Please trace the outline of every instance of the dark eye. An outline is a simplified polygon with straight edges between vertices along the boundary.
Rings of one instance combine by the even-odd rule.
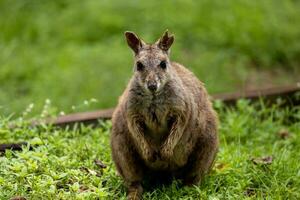
[[[166,69],[167,65],[166,66],[166,61],[161,61],[159,66],[163,69]]]
[[[137,65],[137,71],[143,71],[144,70],[144,66],[141,62],[137,62],[136,67]]]

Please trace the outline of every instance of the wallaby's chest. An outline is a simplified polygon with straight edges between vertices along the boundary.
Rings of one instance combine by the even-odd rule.
[[[160,145],[169,133],[169,127],[168,123],[169,115],[169,109],[167,105],[165,103],[161,102],[158,103],[154,101],[153,102],[144,107],[142,112],[145,120],[145,136],[155,145]]]

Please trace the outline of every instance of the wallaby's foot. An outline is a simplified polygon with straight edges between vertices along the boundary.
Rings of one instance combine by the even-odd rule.
[[[168,146],[164,146],[161,150],[160,154],[161,158],[165,160],[170,160],[168,159],[172,158],[173,154],[173,150]]]
[[[138,200],[142,199],[142,195],[143,189],[140,183],[132,183],[128,188],[128,192],[127,199],[130,200]]]
[[[200,183],[200,179],[201,179],[199,175],[196,175],[192,177],[185,177],[183,180],[183,185],[185,186],[189,186],[198,185]]]

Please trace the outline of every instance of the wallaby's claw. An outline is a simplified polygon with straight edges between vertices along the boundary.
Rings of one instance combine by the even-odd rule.
[[[167,160],[171,158],[173,154],[173,151],[168,146],[164,146],[166,147],[163,147],[160,153],[162,159]]]
[[[150,162],[155,162],[157,160],[158,154],[157,152],[150,150],[150,147],[146,153],[146,160]]]

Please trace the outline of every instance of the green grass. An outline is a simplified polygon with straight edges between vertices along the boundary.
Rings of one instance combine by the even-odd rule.
[[[232,91],[239,88],[260,87],[267,84],[286,84],[299,79],[300,37],[300,6],[298,1],[287,0],[283,1],[277,0],[255,1],[235,0],[224,1],[210,0],[194,1],[190,0],[144,1],[128,0],[100,1],[94,0],[86,1],[60,0],[52,1],[24,0],[20,1],[0,0],[0,113],[7,116],[15,111],[17,117],[24,108],[31,103],[35,103],[34,114],[38,112],[47,98],[51,99],[59,109],[67,112],[72,106],[81,104],[84,100],[92,98],[98,99],[98,103],[93,104],[89,109],[110,107],[115,105],[132,72],[132,53],[125,43],[123,33],[126,29],[138,32],[147,41],[155,41],[166,28],[175,33],[176,39],[172,52],[172,59],[182,63],[192,70],[199,78],[205,82],[210,92]],[[267,70],[269,76],[261,76],[261,70]],[[289,71],[283,74],[282,69]]]
[[[209,176],[205,180],[202,185],[191,187],[182,187],[175,180],[172,184],[144,191],[144,199],[168,199],[300,199],[300,175],[299,151],[300,145],[300,107],[286,108],[280,108],[275,105],[268,108],[262,103],[251,105],[248,101],[240,100],[235,108],[224,107],[220,102],[215,103],[221,122],[219,134],[221,144],[215,167]],[[111,121],[100,122],[100,127],[96,129],[85,126],[78,126],[74,128],[59,129],[49,126],[43,126],[39,128],[28,127],[26,120],[19,119],[19,124],[24,126],[11,130],[8,126],[10,120],[6,118],[0,118],[0,143],[23,141],[28,141],[33,145],[38,145],[30,152],[27,146],[20,152],[7,151],[0,159],[0,199],[8,199],[17,195],[23,196],[29,199],[125,199],[126,191],[122,183],[121,178],[117,176],[110,154],[109,139]],[[256,164],[250,159],[264,157],[272,156],[273,160],[271,164]],[[107,166],[103,171],[94,164],[94,159],[101,159]],[[282,139],[278,134],[284,129],[288,133],[288,138]]]

